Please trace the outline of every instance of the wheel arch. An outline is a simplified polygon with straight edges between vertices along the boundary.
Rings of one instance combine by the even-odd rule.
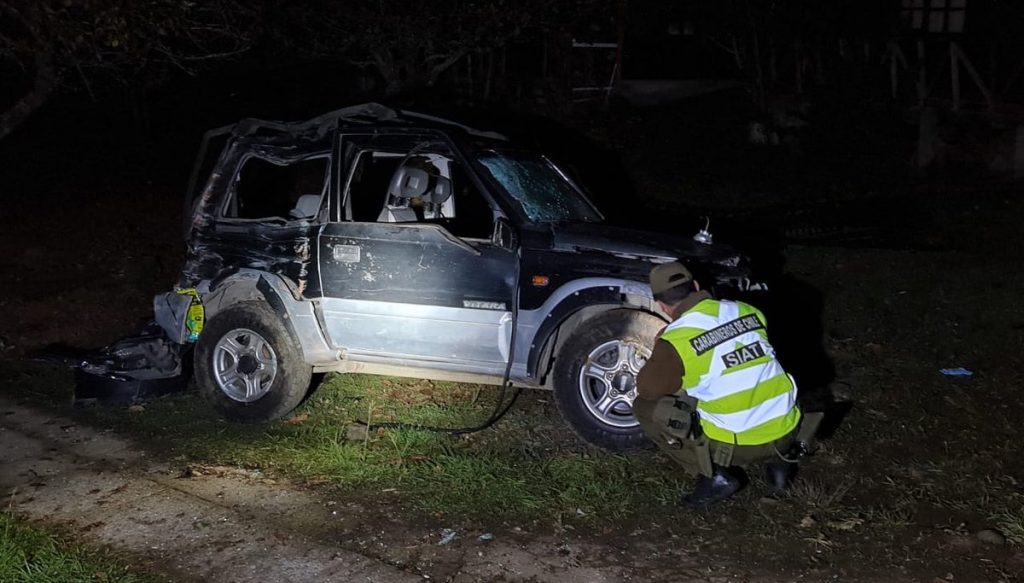
[[[281,295],[290,296],[292,300],[296,299],[291,292],[289,283],[283,276],[250,269],[242,269],[221,275],[198,286],[208,318],[213,318],[219,313],[241,302],[252,301],[265,301],[278,315],[283,315],[287,312]]]
[[[281,320],[287,330],[297,342],[304,360],[310,364],[336,360],[337,355],[325,338],[312,300],[303,299],[298,294],[296,285],[283,276],[252,269],[244,269],[209,281],[207,285],[200,287],[207,319],[212,319],[219,313],[242,302],[257,301],[266,303]]]
[[[651,314],[667,322],[666,318],[658,311],[648,286],[631,281],[621,280],[604,280],[597,282],[593,281],[581,286],[579,281],[568,293],[552,294],[552,298],[559,298],[550,308],[541,307],[543,321],[537,328],[532,340],[527,361],[527,370],[542,388],[550,388],[550,377],[555,358],[568,338],[585,322],[601,314],[616,310],[635,310]]]

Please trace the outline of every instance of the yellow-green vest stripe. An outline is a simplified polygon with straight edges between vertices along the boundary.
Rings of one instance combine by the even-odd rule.
[[[795,403],[796,389],[791,377],[781,368],[767,339],[766,320],[760,311],[746,303],[706,299],[700,302],[667,327],[661,338],[672,344],[679,354],[684,368],[681,386],[691,396],[697,398],[703,431],[711,439],[743,445],[757,445],[773,441],[786,435],[799,423],[800,413]]]

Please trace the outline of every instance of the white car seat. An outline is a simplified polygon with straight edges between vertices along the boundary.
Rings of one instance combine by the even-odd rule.
[[[376,222],[414,222],[418,220],[415,211],[408,205],[413,197],[421,197],[426,193],[429,181],[429,176],[427,172],[421,169],[407,166],[400,166],[393,176],[388,191],[386,203]]]
[[[294,208],[288,213],[292,219],[304,220],[313,219],[318,213],[320,205],[320,195],[310,194],[306,194],[299,197]]]

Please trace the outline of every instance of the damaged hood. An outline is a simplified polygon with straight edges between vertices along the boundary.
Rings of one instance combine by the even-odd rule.
[[[552,227],[552,249],[556,251],[577,252],[602,252],[630,259],[673,260],[679,258],[689,258],[707,262],[720,262],[739,257],[737,251],[725,245],[700,243],[688,237],[644,231],[595,223],[560,223]]]

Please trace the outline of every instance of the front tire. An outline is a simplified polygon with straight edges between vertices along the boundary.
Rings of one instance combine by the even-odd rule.
[[[658,332],[666,324],[659,317],[638,310],[620,309],[607,312],[584,321],[565,342],[556,358],[553,371],[555,401],[562,415],[576,433],[587,442],[611,450],[626,450],[644,446],[649,442],[632,413],[632,404],[636,397],[636,375],[649,357]]]
[[[207,324],[197,344],[195,355],[195,375],[200,391],[221,415],[232,421],[251,423],[271,421],[285,416],[301,403],[308,393],[313,369],[304,362],[297,343],[279,317],[266,305],[256,302],[243,302],[227,309],[217,315]]]

